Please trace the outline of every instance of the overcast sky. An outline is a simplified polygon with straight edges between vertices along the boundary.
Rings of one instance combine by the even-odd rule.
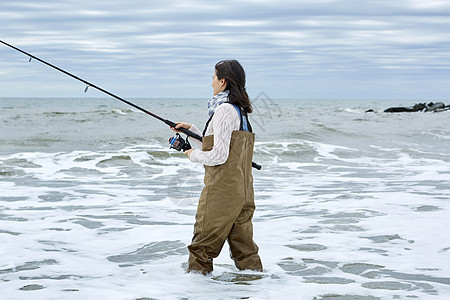
[[[272,1],[264,0],[242,1],[153,1],[135,0],[119,1],[57,0],[0,1],[0,39],[12,44],[123,97],[165,98],[170,97],[208,97],[212,94],[211,79],[215,62],[224,59],[238,59],[247,72],[247,88],[252,98],[263,90],[269,97],[277,98],[446,99],[450,98],[450,0],[322,0]],[[0,44],[0,97],[104,97],[101,93],[91,90],[85,96],[84,85],[35,61],[28,63],[27,57]]]

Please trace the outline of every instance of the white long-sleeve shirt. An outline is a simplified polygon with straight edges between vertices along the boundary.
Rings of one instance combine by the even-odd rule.
[[[226,162],[229,154],[231,137],[233,131],[239,130],[240,126],[240,119],[237,111],[231,103],[223,103],[217,107],[210,123],[206,131],[205,136],[214,135],[214,143],[213,148],[209,151],[202,151],[198,149],[193,150],[190,155],[190,160],[193,162],[199,162],[208,166],[213,166],[222,164]],[[202,134],[198,128],[193,124],[190,129],[193,132],[201,136]],[[202,143],[195,139],[190,139],[201,149]]]

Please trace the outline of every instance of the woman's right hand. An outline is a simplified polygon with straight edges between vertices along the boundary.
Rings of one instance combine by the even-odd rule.
[[[189,130],[192,126],[193,125],[188,123],[182,122],[174,122],[177,124],[175,128],[173,127],[171,127],[172,130],[176,132],[181,132],[178,130],[176,129],[183,128],[187,129]]]

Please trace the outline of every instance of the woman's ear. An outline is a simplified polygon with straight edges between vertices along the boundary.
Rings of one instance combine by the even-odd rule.
[[[220,82],[223,87],[226,83],[225,77],[224,79],[223,77],[220,81]]]

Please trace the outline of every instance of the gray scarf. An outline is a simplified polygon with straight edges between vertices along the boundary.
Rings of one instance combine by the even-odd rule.
[[[208,113],[210,117],[214,114],[215,110],[219,105],[223,103],[228,102],[228,97],[229,91],[227,90],[220,92],[216,95],[211,98],[208,102]]]

